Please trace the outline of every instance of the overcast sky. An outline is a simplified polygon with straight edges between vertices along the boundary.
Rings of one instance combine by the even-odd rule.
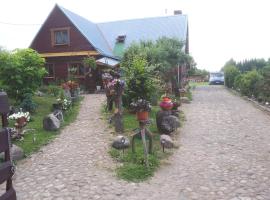
[[[190,35],[190,52],[197,64],[198,68],[205,69],[212,71],[218,71],[228,59],[233,58],[238,61],[251,58],[270,58],[270,1],[268,0],[94,0],[4,0],[0,0],[0,45],[10,50],[17,48],[24,48],[28,47],[42,24],[45,20],[56,3],[94,22],[100,22],[117,20],[158,16],[172,15],[174,10],[182,10],[184,14],[188,14]]]

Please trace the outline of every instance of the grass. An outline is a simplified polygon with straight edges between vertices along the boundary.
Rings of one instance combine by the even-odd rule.
[[[135,139],[135,149],[136,149],[135,153],[132,153],[131,147],[123,153],[124,152],[111,148],[109,152],[111,156],[116,160],[122,164],[116,169],[116,173],[119,178],[132,182],[140,182],[146,180],[154,175],[154,173],[159,167],[163,160],[172,154],[173,150],[166,150],[164,154],[160,145],[160,136],[157,129],[155,117],[157,112],[158,112],[159,108],[158,106],[153,106],[150,115],[151,125],[147,128],[152,132],[153,136],[153,153],[149,155],[148,159],[149,161],[149,168],[146,168],[145,164],[144,157],[142,142],[140,138]],[[123,120],[124,124],[125,132],[124,134],[130,138],[133,133],[134,133],[134,129],[138,128],[138,122],[136,119],[136,115],[125,111],[123,115]]]
[[[61,125],[61,126],[60,130],[54,131],[53,132],[44,130],[43,127],[43,118],[47,115],[52,112],[52,104],[55,103],[56,99],[55,97],[49,96],[45,96],[41,97],[35,96],[33,100],[36,104],[37,102],[38,107],[35,113],[31,115],[32,120],[30,121],[24,129],[25,130],[30,129],[28,130],[34,129],[31,131],[27,132],[24,137],[24,140],[20,141],[14,141],[14,145],[15,144],[19,146],[24,150],[25,156],[31,155],[32,153],[37,151],[43,146],[47,144],[52,140],[59,134],[61,129],[75,120],[79,111],[81,98],[76,102],[73,105],[70,110],[64,112],[64,121]],[[34,142],[34,138],[35,136],[35,140]]]
[[[190,87],[193,88],[197,87],[198,86],[204,86],[209,85],[209,82],[189,82]]]

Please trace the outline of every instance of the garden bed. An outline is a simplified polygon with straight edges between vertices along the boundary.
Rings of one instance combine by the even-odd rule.
[[[43,118],[47,115],[52,112],[52,104],[56,102],[56,98],[52,96],[47,95],[42,97],[36,96],[33,97],[34,102],[38,105],[37,109],[35,113],[31,115],[31,121],[25,126],[24,130],[29,130],[27,134],[24,135],[24,139],[20,141],[14,141],[14,143],[22,148],[25,154],[25,156],[28,156],[34,152],[38,151],[42,146],[47,144],[59,134],[61,129],[57,130],[53,132],[44,130],[43,127]],[[79,98],[79,100],[73,104],[73,106],[68,110],[64,112],[64,121],[61,125],[61,128],[62,128],[69,124],[75,120],[79,112],[80,104],[82,98]],[[12,125],[12,121],[10,121],[10,126]]]
[[[153,106],[150,115],[151,125],[147,128],[152,132],[153,136],[153,153],[149,155],[149,168],[147,169],[144,162],[144,156],[142,143],[141,138],[135,139],[135,146],[136,152],[132,153],[131,147],[123,152],[122,151],[111,148],[109,153],[114,159],[120,163],[118,168],[116,170],[117,176],[122,179],[133,182],[140,182],[146,180],[154,175],[155,171],[159,168],[160,164],[166,161],[166,158],[173,153],[173,149],[166,149],[164,153],[160,144],[160,135],[157,129],[155,116],[160,108],[157,106]],[[135,115],[125,111],[123,115],[123,119],[125,131],[124,135],[128,136],[130,139],[132,134],[134,134],[134,130],[138,128],[139,126],[138,122]],[[180,113],[181,122],[183,123],[184,117],[183,113]],[[105,112],[106,118],[111,114]],[[180,133],[177,130],[176,133]],[[173,136],[177,137],[177,135]],[[175,141],[177,141],[176,137]]]

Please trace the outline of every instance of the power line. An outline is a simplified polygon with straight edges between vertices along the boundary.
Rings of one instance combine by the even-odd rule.
[[[14,23],[4,22],[0,21],[0,24],[8,25],[17,26],[38,26],[42,24],[22,24]]]

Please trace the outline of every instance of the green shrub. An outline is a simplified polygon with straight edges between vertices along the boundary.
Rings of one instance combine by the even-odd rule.
[[[256,86],[262,78],[260,74],[255,70],[253,70],[241,75],[237,76],[235,80],[235,83],[240,90],[241,94],[248,96],[258,96],[258,91],[256,87]]]
[[[60,93],[62,89],[60,86],[54,85],[49,85],[47,86],[48,90],[47,89],[48,94],[53,95],[55,97],[59,96]]]
[[[35,112],[36,108],[37,108],[37,104],[33,101],[32,94],[30,93],[26,93],[24,96],[24,97],[20,105],[21,108],[25,111],[31,112],[31,113]]]
[[[130,65],[127,69],[126,67],[125,75],[126,85],[125,92],[123,96],[123,100],[124,106],[129,107],[130,103],[139,99],[144,99],[150,101],[151,101],[152,96],[154,95],[157,90],[157,85],[154,78],[150,68],[147,67],[147,63],[145,59],[137,56],[131,61]]]
[[[44,67],[45,60],[38,53],[32,49],[16,49],[15,51],[11,52],[0,53],[0,76],[1,82],[10,97],[14,98],[16,101],[20,102],[24,99],[24,94],[29,93],[33,94],[38,88],[41,85],[43,76],[47,73]]]
[[[260,98],[260,100],[265,102],[266,101],[270,102],[270,66],[267,66],[263,68],[261,72],[262,76],[262,78],[257,82],[256,87],[255,85],[258,94],[258,98]]]
[[[225,85],[230,88],[233,88],[234,86],[235,79],[240,73],[240,71],[236,68],[237,67],[233,65],[229,65],[225,67],[224,71],[225,81]]]

